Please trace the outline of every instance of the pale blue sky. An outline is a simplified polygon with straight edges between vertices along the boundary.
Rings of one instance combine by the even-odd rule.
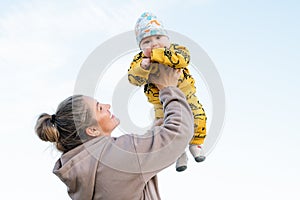
[[[269,199],[281,199],[298,200],[300,196],[298,189],[300,182],[300,163],[299,159],[300,145],[300,137],[298,127],[300,93],[299,95],[300,53],[300,4],[297,0],[277,1],[215,0],[157,1],[136,0],[126,1],[28,1],[0,1],[0,88],[2,92],[0,108],[2,112],[0,119],[2,127],[0,146],[2,162],[0,173],[1,181],[1,199],[67,199],[66,187],[51,173],[54,163],[59,155],[50,145],[39,140],[33,131],[36,118],[42,112],[53,113],[60,101],[72,94],[76,78],[81,66],[91,52],[104,41],[123,32],[132,30],[138,16],[145,10],[154,12],[163,20],[166,28],[183,34],[195,41],[204,49],[213,61],[223,81],[226,97],[226,118],[222,135],[215,148],[204,163],[195,163],[190,156],[188,171],[178,174],[173,165],[159,175],[159,182],[162,199],[207,199],[211,200],[228,199],[236,200]]]

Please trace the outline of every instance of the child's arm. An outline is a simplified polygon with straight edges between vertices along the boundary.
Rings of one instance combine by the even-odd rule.
[[[137,86],[141,86],[145,84],[146,84],[147,81],[150,73],[150,69],[146,67],[142,67],[141,65],[143,60],[145,60],[144,55],[141,51],[139,54],[135,55],[133,61],[132,61],[129,69],[128,70],[128,79],[130,83]]]
[[[167,65],[174,68],[181,69],[186,68],[188,65],[190,61],[190,54],[187,48],[183,46],[181,46],[177,44],[171,44],[170,48],[157,48],[152,50],[151,57],[151,62],[157,62],[162,64]]]

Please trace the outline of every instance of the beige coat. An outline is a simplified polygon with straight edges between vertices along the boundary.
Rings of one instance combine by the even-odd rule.
[[[56,162],[53,172],[67,185],[69,194],[72,199],[79,200],[88,200],[92,199],[99,200],[160,200],[157,182],[157,173],[176,161],[191,139],[193,135],[193,115],[184,95],[177,87],[169,87],[160,91],[160,98],[165,109],[164,124],[159,127],[155,127],[142,136],[134,135],[124,135],[116,138],[110,137],[99,137],[91,140],[62,155],[60,159]]]

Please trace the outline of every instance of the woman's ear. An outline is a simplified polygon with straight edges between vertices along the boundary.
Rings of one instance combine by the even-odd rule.
[[[86,129],[86,134],[92,137],[96,137],[100,135],[101,135],[101,133],[98,127],[92,126],[87,128]]]

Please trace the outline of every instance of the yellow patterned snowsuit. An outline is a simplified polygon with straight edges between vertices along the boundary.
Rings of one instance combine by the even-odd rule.
[[[144,85],[144,92],[148,99],[148,101],[154,105],[155,115],[156,118],[163,118],[163,108],[160,102],[159,97],[159,90],[153,83],[149,83],[148,80],[149,74],[157,69],[158,63],[166,65],[170,67],[183,70],[178,82],[178,88],[184,93],[191,108],[194,116],[194,136],[190,143],[191,144],[197,144],[195,145],[203,144],[206,134],[206,117],[205,112],[198,100],[195,94],[196,93],[196,89],[194,85],[195,82],[189,71],[187,67],[190,60],[190,56],[189,52],[186,47],[175,44],[171,44],[170,48],[157,48],[152,50],[151,57],[151,65],[149,70],[143,69],[140,65],[145,55],[141,52],[134,56],[134,58],[128,70],[128,76],[129,82],[136,86],[140,86]]]

